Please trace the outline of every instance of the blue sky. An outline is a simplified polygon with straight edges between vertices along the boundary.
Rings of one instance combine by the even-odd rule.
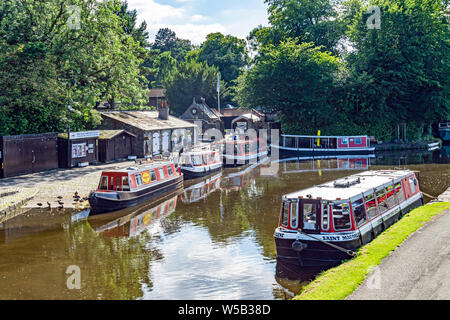
[[[221,32],[225,34],[230,34],[241,38],[245,38],[251,30],[259,25],[267,25],[267,7],[263,0],[154,0],[128,0],[130,9],[138,9],[140,20],[146,20],[152,40],[159,29],[163,27],[168,27],[175,31],[178,37],[191,40],[194,44],[200,44],[204,41],[207,34],[214,32]]]

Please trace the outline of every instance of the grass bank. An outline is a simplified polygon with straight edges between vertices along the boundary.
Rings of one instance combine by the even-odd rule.
[[[428,204],[412,211],[370,243],[359,250],[358,255],[353,259],[346,262],[335,268],[326,271],[320,275],[311,283],[304,288],[301,294],[294,298],[294,300],[342,300],[354,292],[355,289],[364,281],[366,277],[371,271],[373,267],[378,266],[385,257],[386,257],[408,238],[412,234],[435,216],[445,211],[450,209],[450,203],[446,202]]]

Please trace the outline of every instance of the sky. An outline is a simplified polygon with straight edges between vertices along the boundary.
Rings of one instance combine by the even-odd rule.
[[[260,25],[268,25],[267,6],[263,0],[128,0],[129,8],[138,10],[139,21],[146,20],[152,42],[157,32],[161,28],[167,27],[175,31],[179,38],[191,40],[193,43],[198,45],[205,41],[207,35],[214,32],[220,32],[226,35],[230,34],[240,38],[246,38],[251,30]]]

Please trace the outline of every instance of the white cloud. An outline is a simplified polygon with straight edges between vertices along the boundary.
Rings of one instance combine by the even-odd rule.
[[[152,41],[153,41],[158,29],[167,27],[176,32],[178,37],[191,40],[195,44],[200,44],[205,41],[206,37],[209,33],[218,32],[234,35],[244,39],[252,29],[260,24],[265,24],[267,20],[265,16],[265,11],[257,11],[242,9],[223,9],[215,18],[201,14],[194,9],[196,4],[198,4],[198,0],[176,0],[180,7],[176,7],[169,5],[164,5],[157,2],[157,0],[128,0],[129,8],[138,10],[139,21],[146,20]]]

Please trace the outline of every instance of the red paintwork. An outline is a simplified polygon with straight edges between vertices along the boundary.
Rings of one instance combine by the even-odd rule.
[[[341,137],[336,140],[338,140],[337,145],[338,148],[368,148],[367,137],[347,137],[343,138]],[[342,143],[343,139],[347,139],[348,140],[348,144],[344,144]],[[361,144],[356,144],[356,140],[359,139],[361,139]]]

